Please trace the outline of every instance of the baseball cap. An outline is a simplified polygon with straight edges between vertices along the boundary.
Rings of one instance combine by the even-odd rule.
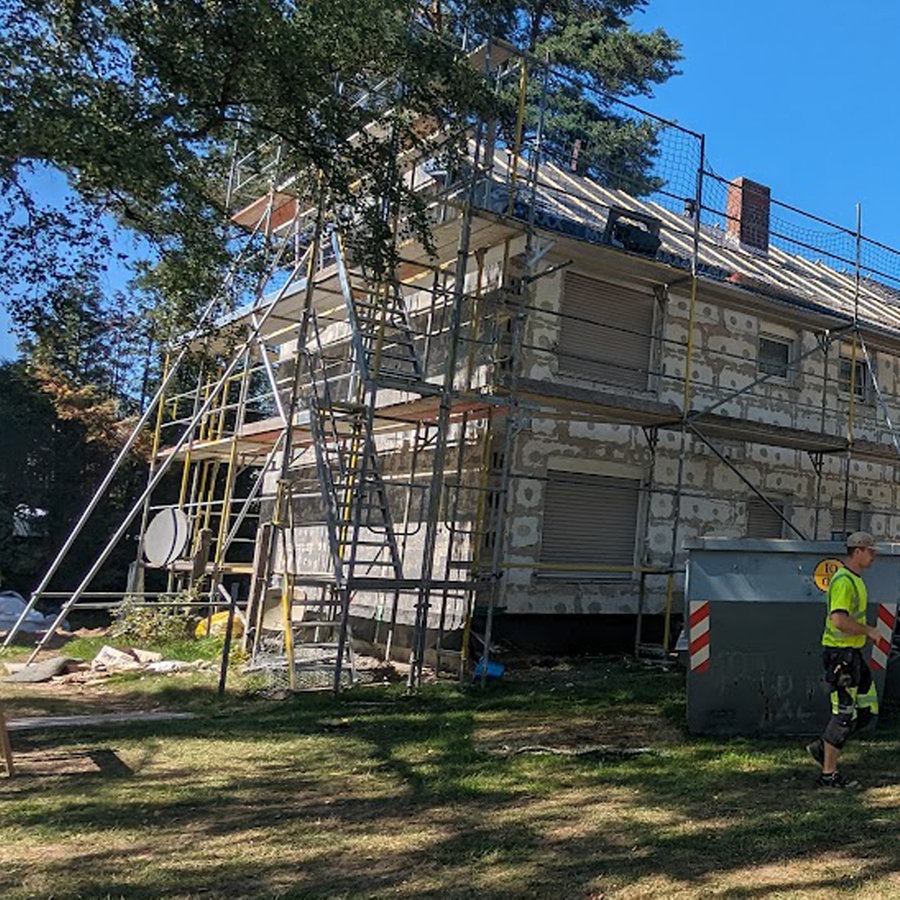
[[[870,533],[862,531],[858,531],[849,535],[846,540],[846,546],[849,548],[873,548],[876,543],[874,536]]]

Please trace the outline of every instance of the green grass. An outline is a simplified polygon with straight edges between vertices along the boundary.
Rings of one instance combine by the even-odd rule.
[[[0,894],[4,897],[487,897],[900,897],[896,848],[900,834],[900,790],[894,785],[900,733],[892,724],[848,749],[846,766],[863,776],[868,789],[850,797],[814,791],[814,768],[802,755],[802,740],[692,739],[683,734],[683,674],[650,670],[624,660],[597,659],[530,673],[516,671],[484,690],[432,684],[410,698],[397,686],[355,688],[340,696],[305,693],[277,703],[253,693],[238,677],[224,702],[215,697],[215,673],[105,683],[93,703],[192,709],[196,719],[14,735],[23,775],[0,783]],[[8,714],[46,699],[26,686],[3,685],[1,697]],[[573,752],[599,745],[646,749],[633,757],[519,751],[531,747]]]

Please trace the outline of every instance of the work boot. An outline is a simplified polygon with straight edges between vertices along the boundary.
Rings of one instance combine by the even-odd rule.
[[[857,789],[861,787],[860,783],[856,780],[847,779],[838,772],[827,774],[820,774],[816,781],[816,786],[823,788],[850,789]]]
[[[821,737],[805,746],[810,757],[821,767],[824,763],[824,743]]]

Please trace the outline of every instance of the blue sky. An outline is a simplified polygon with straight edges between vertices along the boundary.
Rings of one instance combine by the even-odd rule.
[[[643,31],[660,26],[683,44],[682,74],[658,88],[652,101],[637,103],[706,136],[707,157],[716,173],[728,178],[744,176],[770,186],[774,198],[854,230],[857,203],[861,203],[863,233],[890,246],[900,246],[900,195],[893,189],[900,133],[895,111],[896,67],[900,51],[900,5],[889,0],[851,4],[829,0],[755,0],[751,3],[720,0],[651,0],[646,12],[634,20]]]
[[[730,0],[652,0],[646,12],[636,17],[636,25],[644,31],[661,26],[683,43],[682,74],[657,89],[653,99],[638,104],[706,136],[708,159],[716,173],[725,177],[744,176],[768,185],[777,199],[851,229],[856,227],[856,204],[861,203],[864,234],[891,246],[900,247],[900,197],[894,187],[900,128],[895,113],[896,62],[900,54],[900,4],[885,0],[852,5],[831,0],[756,0],[752,4]],[[9,358],[16,353],[5,314],[0,310],[0,357]]]

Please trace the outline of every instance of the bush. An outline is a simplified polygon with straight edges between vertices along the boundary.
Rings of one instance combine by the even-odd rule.
[[[114,638],[126,640],[133,645],[145,645],[167,643],[192,639],[196,618],[188,610],[175,607],[163,607],[139,606],[127,600],[116,611],[109,635]]]

